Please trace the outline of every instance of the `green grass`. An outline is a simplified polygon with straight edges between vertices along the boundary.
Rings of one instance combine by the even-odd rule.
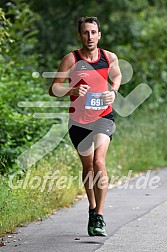
[[[77,154],[74,150],[70,145],[64,145],[63,147],[61,146],[54,152],[39,162],[37,166],[29,168],[25,174],[7,178],[0,176],[0,192],[1,196],[0,201],[0,233],[7,232],[12,232],[16,226],[20,225],[24,225],[24,223],[31,221],[36,220],[45,216],[52,213],[53,211],[62,207],[69,207],[75,200],[77,194],[83,193],[82,188],[78,190],[78,179],[69,185],[70,177],[80,173],[81,167]],[[53,187],[50,179],[49,178],[45,184],[44,179],[46,175],[53,175],[56,170],[60,172],[54,175],[58,176],[54,181]],[[62,176],[67,177],[67,182],[59,179],[64,177]],[[9,178],[12,178],[11,183],[9,186]],[[16,187],[12,189],[11,186]]]
[[[165,166],[167,163],[167,156],[166,141],[167,135],[166,131],[167,125],[166,108],[163,108],[157,112],[144,110],[145,111],[140,110],[125,118],[117,116],[116,119],[116,130],[109,148],[107,158],[107,165],[110,176],[113,175],[120,176],[128,174],[129,169],[134,171],[132,172],[146,171],[146,170]]]
[[[18,189],[11,189],[8,177],[0,177],[0,233],[9,232],[13,232],[16,226],[23,225],[28,222],[42,218],[56,210],[62,207],[69,207],[75,200],[77,194],[83,193],[83,189],[79,187],[79,171],[81,171],[81,165],[76,152],[70,143],[68,137],[66,137],[66,144],[62,144],[61,146],[41,160],[38,164],[28,169],[26,174],[17,176],[17,178],[13,179],[13,183]],[[166,129],[167,123],[166,112],[163,107],[159,112],[149,112],[140,110],[126,118],[116,117],[117,128],[107,154],[107,169],[110,177],[127,175],[129,170],[133,170],[133,174],[150,169],[166,166],[167,160],[167,155],[165,143],[166,137]],[[55,171],[59,171],[58,178],[54,182],[53,187],[49,190],[50,184],[50,180],[48,180],[42,191],[42,186],[47,173],[53,174]],[[68,190],[69,181],[71,176],[77,176],[75,181],[71,183]],[[67,182],[58,180],[63,176],[67,176]],[[65,184],[65,188],[59,189],[58,182],[60,186]],[[39,179],[39,187],[33,189],[37,184]],[[33,180],[34,176],[38,176],[38,180]]]

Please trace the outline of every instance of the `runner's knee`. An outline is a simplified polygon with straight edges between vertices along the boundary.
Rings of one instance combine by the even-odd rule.
[[[105,166],[105,160],[104,160],[101,158],[96,158],[94,161],[94,170],[99,171],[104,170]]]

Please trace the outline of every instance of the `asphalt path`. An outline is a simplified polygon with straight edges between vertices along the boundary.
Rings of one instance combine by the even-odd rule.
[[[3,240],[7,246],[0,247],[0,251],[11,252],[11,251],[24,252],[86,252],[86,251],[109,252],[167,252],[167,246],[167,168],[163,168],[142,174],[138,177],[132,179],[128,182],[118,185],[108,190],[105,206],[104,218],[107,224],[106,228],[108,235],[107,237],[89,237],[87,233],[88,209],[88,203],[86,198],[77,202],[70,208],[65,208],[56,212],[42,221],[33,222],[24,227],[18,228],[16,234],[7,235]]]

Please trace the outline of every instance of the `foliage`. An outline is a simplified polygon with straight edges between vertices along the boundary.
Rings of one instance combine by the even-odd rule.
[[[118,52],[120,58],[122,58],[129,62],[133,66],[134,74],[132,80],[130,81],[130,85],[125,85],[121,88],[121,92],[125,94],[129,93],[134,87],[141,83],[147,83],[151,88],[153,92],[147,103],[150,109],[158,108],[161,104],[166,102],[166,93],[167,77],[166,55],[167,51],[166,46],[167,41],[166,32],[166,25],[167,19],[166,14],[162,13],[162,9],[158,9],[154,6],[147,6],[147,8],[141,8],[141,9],[134,13],[128,12],[121,17],[119,15],[119,22],[123,20],[129,21],[127,22],[122,22],[124,31],[121,35],[125,38],[123,39],[118,35],[119,45],[114,38],[112,44],[116,46],[114,46],[116,52]],[[113,16],[113,23],[111,26],[116,27],[116,22]],[[113,15],[118,17],[118,13]],[[128,23],[127,27],[123,26]]]
[[[5,16],[4,12],[1,9],[1,18],[0,18],[2,30],[0,43],[3,47],[0,58],[1,59],[0,72],[1,76],[0,83],[1,94],[0,101],[1,116],[0,127],[0,144],[1,148],[0,161],[0,172],[4,173],[15,168],[11,166],[15,163],[15,158],[31,145],[34,142],[42,136],[44,132],[48,130],[48,127],[44,121],[35,121],[30,113],[28,109],[22,109],[17,106],[19,101],[34,100],[41,100],[41,95],[43,95],[43,81],[40,79],[32,79],[32,72],[38,68],[38,56],[35,51],[35,47],[37,43],[36,35],[37,31],[35,24],[35,16],[27,4],[22,1],[17,1],[17,4],[10,4],[8,11],[8,16],[10,16],[10,22]]]
[[[5,14],[1,8],[0,9],[0,53],[5,52],[9,51],[8,50],[8,44],[13,42],[10,38],[10,36],[8,32],[9,28],[11,24],[7,18],[6,20]],[[2,56],[0,55],[1,56],[1,60],[2,60]]]
[[[39,162],[38,161],[37,167],[32,167],[22,174],[21,171],[14,173],[10,176],[0,176],[0,195],[1,193],[0,204],[1,217],[0,220],[0,234],[7,232],[14,232],[16,227],[19,225],[23,225],[29,221],[40,219],[51,213],[57,209],[64,206],[69,207],[75,200],[76,194],[83,192],[82,188],[78,190],[78,180],[80,167],[79,160],[77,153],[74,153],[73,147],[65,144],[64,148],[60,147],[50,155]],[[74,176],[78,177],[74,182],[70,184],[70,179]],[[64,156],[66,156],[66,162],[64,162]],[[63,184],[63,178],[67,179]],[[52,182],[51,178],[55,178],[56,179]],[[48,180],[44,180],[47,178],[48,176]]]
[[[157,112],[156,110],[150,113],[149,114],[149,110],[142,105],[144,110],[139,110],[130,115],[128,118],[116,117],[116,131],[114,132],[113,139],[108,151],[107,158],[107,162],[108,172],[111,178],[113,176],[118,176],[127,175],[129,170],[133,170],[133,173],[147,170],[165,166],[167,161],[167,155],[166,144],[164,140],[167,136],[166,129],[167,121],[166,112],[167,114],[167,109],[164,104]],[[160,125],[164,125],[161,128]]]

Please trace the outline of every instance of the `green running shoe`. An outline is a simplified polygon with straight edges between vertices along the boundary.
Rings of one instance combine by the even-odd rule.
[[[104,221],[103,216],[99,215],[96,215],[95,226],[93,231],[96,237],[97,236],[107,236],[106,230],[105,229],[106,223]]]
[[[89,236],[95,236],[96,234],[94,231],[95,226],[96,222],[96,213],[94,212],[90,213],[89,214],[88,228],[87,228]]]

